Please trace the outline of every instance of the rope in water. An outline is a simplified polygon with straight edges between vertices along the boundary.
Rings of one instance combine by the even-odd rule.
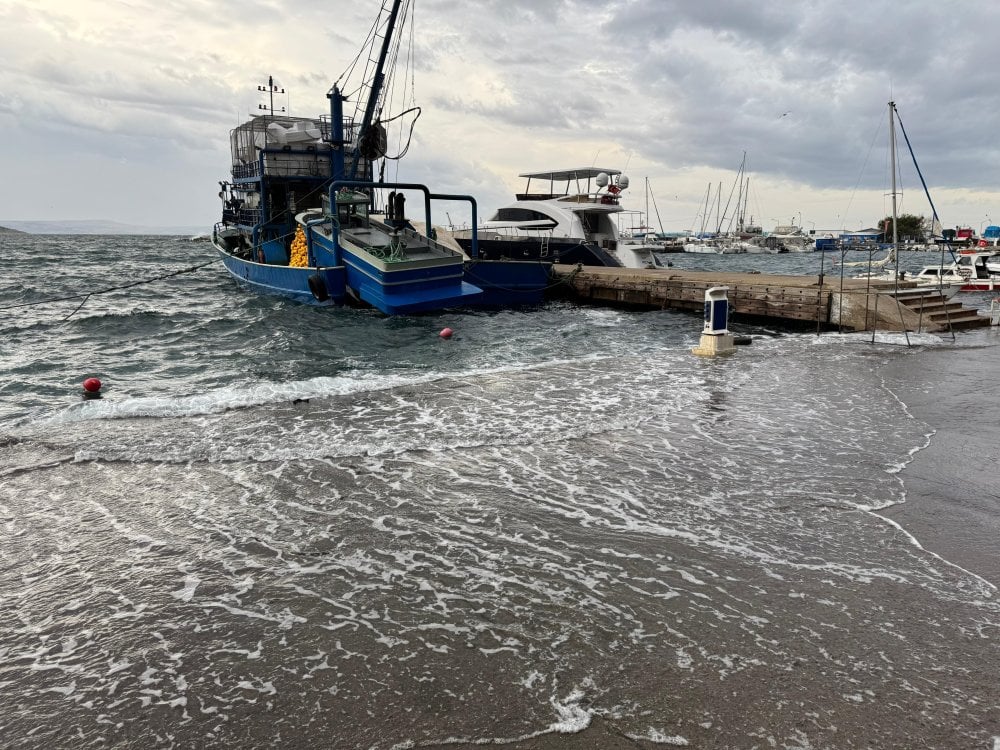
[[[130,288],[193,272],[212,264],[220,262],[219,258],[206,262],[174,271],[128,283],[114,286],[103,289],[58,297],[49,298],[10,305],[0,306],[0,310],[6,310],[29,307],[83,298],[80,304],[62,320],[68,320],[80,310],[92,296],[98,295]]]

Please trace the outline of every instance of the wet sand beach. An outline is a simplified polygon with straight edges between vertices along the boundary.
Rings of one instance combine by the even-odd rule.
[[[927,447],[917,452],[901,476],[906,490],[906,502],[882,511],[885,516],[899,523],[926,549],[1000,587],[1000,380],[1000,348],[995,345],[998,332],[992,331],[959,338],[962,345],[980,340],[984,345],[970,354],[946,348],[924,352],[920,355],[922,373],[916,378],[909,361],[897,361],[886,367],[886,380],[895,385],[914,418],[930,424],[935,431]]]

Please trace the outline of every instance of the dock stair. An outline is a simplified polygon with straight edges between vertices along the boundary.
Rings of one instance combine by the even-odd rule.
[[[917,287],[897,290],[894,296],[901,306],[916,315],[916,326],[914,330],[920,331],[939,332],[953,330],[965,330],[990,326],[990,319],[979,314],[976,308],[965,306],[954,297],[949,298],[938,290]]]

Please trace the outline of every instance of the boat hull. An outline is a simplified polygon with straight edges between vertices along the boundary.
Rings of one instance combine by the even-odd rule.
[[[539,237],[509,238],[491,238],[489,234],[480,233],[478,240],[478,259],[486,261],[536,261],[574,265],[621,267],[621,263],[608,251],[594,243],[575,239],[565,240],[550,238],[545,241]],[[472,243],[471,238],[455,236],[455,240],[467,254],[471,253]]]
[[[980,279],[973,279],[967,280],[961,284],[961,291],[966,292],[971,292],[994,291],[1000,289],[1000,277],[996,278]]]
[[[492,307],[527,306],[540,304],[544,301],[545,293],[551,282],[551,263],[545,262],[518,261],[467,260],[464,265],[464,280],[482,289],[483,295],[476,305]]]
[[[239,286],[261,294],[284,297],[305,304],[329,306],[343,303],[347,299],[346,272],[344,266],[324,267],[294,267],[261,263],[238,257],[215,243],[215,247],[228,271]],[[317,278],[322,281],[322,286],[318,286]]]
[[[483,294],[482,289],[463,280],[463,268],[460,255],[452,263],[421,267],[406,266],[395,269],[372,259],[362,252],[354,252],[344,249],[343,256],[347,277],[347,287],[350,294],[360,301],[378,309],[388,315],[401,315],[432,311],[478,303]]]

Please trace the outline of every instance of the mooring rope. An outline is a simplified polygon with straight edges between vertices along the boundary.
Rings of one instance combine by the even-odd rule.
[[[221,259],[214,259],[204,263],[136,281],[107,288],[58,297],[49,298],[10,305],[0,306],[0,310],[8,310],[35,306],[83,298],[75,310],[63,319],[63,323],[77,313],[92,296],[98,295],[130,288],[193,272],[214,263],[221,262]]]

